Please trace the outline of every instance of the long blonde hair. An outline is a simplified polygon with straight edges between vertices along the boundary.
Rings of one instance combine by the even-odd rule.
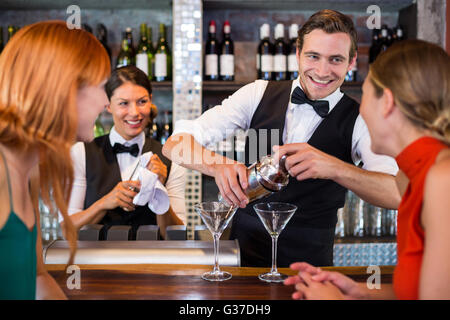
[[[78,120],[77,115],[77,92],[82,86],[97,85],[110,74],[110,61],[105,49],[94,36],[83,30],[69,30],[64,21],[48,21],[37,23],[21,28],[6,45],[0,56],[0,143],[7,147],[23,152],[31,148],[39,148],[40,194],[45,204],[54,212],[60,211],[64,219],[65,235],[70,244],[71,250],[69,265],[73,262],[77,236],[76,231],[68,216],[67,207],[73,180],[73,172],[70,149],[76,138]]]
[[[389,88],[392,92],[396,103],[401,111],[413,124],[422,129],[427,129],[438,139],[450,145],[450,57],[440,46],[420,40],[405,40],[397,43],[381,54],[370,67],[369,75],[371,82],[375,88],[376,95],[381,97],[384,88]]]

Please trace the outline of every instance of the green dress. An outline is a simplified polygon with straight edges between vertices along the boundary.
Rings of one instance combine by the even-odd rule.
[[[8,182],[9,198],[11,211],[8,219],[6,223],[0,230],[0,300],[34,300],[36,297],[36,252],[37,228],[35,223],[31,231],[26,226],[18,217],[14,212],[13,206],[11,185],[7,165],[3,154],[1,154],[5,165]]]

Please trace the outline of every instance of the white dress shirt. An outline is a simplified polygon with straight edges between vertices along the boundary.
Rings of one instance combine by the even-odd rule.
[[[84,143],[78,142],[71,147],[71,155],[74,167],[74,181],[70,198],[68,211],[69,215],[79,212],[83,210],[87,187],[86,178],[86,156]],[[179,218],[186,224],[185,203],[185,169],[172,161],[170,172],[165,186],[167,190],[172,208]],[[145,135],[143,132],[139,135],[128,141],[118,134],[114,126],[110,133],[110,141],[112,147],[116,143],[120,143],[127,146],[137,143],[139,147],[139,155],[135,157],[128,153],[120,153],[116,154],[117,161],[120,169],[122,181],[130,180],[134,170],[138,164],[139,160],[145,141]]]
[[[180,120],[176,122],[173,134],[186,133],[191,134],[204,147],[221,141],[240,129],[248,130],[253,116],[262,98],[268,83],[266,80],[257,80],[239,89],[235,93],[213,108],[208,110],[195,120]],[[387,156],[374,154],[370,149],[371,142],[367,126],[359,114],[356,120],[352,136],[352,149],[351,154],[353,162],[357,164],[362,160],[364,169],[396,175],[398,168],[394,159]],[[311,137],[323,119],[314,110],[309,104],[294,104],[289,100],[282,139],[284,144],[307,142]],[[334,92],[322,100],[328,100],[330,113],[344,95],[339,88]],[[296,86],[301,86],[298,78],[292,82],[291,95]]]

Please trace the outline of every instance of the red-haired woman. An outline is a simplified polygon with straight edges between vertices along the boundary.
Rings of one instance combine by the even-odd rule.
[[[65,217],[64,233],[71,246],[71,262],[76,249],[76,233],[67,213],[67,202],[69,198],[73,179],[73,174],[70,147],[76,140],[89,141],[93,139],[93,130],[95,119],[108,103],[107,97],[103,87],[110,73],[110,61],[105,49],[91,34],[82,30],[69,30],[63,21],[46,21],[24,27],[10,40],[0,56],[0,156],[0,202],[5,205],[0,206],[0,299],[66,298],[64,294],[52,277],[47,273],[43,262],[39,221],[38,200],[39,194],[54,213],[58,211]],[[51,197],[56,205],[50,202]]]

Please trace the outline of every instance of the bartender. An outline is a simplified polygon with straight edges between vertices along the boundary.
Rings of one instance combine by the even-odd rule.
[[[207,111],[195,120],[181,120],[176,123],[175,130],[163,149],[164,155],[184,166],[214,177],[221,193],[226,201],[241,207],[234,216],[230,238],[239,240],[242,266],[267,267],[271,265],[271,240],[242,190],[247,187],[246,166],[250,165],[249,156],[256,153],[274,154],[278,158],[283,154],[287,154],[286,165],[291,176],[288,187],[258,202],[287,202],[297,205],[298,209],[279,237],[278,254],[278,265],[285,268],[295,261],[305,261],[316,266],[332,265],[334,237],[338,209],[344,206],[346,189],[350,189],[366,201],[378,206],[396,209],[401,198],[395,184],[395,176],[398,169],[393,158],[374,154],[370,149],[371,141],[366,125],[359,114],[359,104],[340,90],[346,74],[355,65],[357,56],[357,34],[351,19],[337,11],[323,10],[312,15],[299,31],[296,52],[300,75],[295,81],[268,81],[258,80],[243,87],[219,105]],[[230,160],[209,151],[204,146],[223,140],[231,132],[238,129],[250,130],[251,134],[247,140],[245,164]],[[195,163],[192,159],[203,159],[203,163]],[[362,168],[354,166],[362,162]],[[262,150],[257,149],[263,144]]]
[[[109,134],[96,138],[92,143],[78,143],[73,146],[71,152],[74,165],[74,181],[69,206],[69,213],[73,223],[79,230],[83,225],[99,223],[104,225],[101,234],[101,239],[105,239],[107,230],[112,225],[131,225],[130,241],[135,239],[137,228],[141,225],[158,225],[164,238],[166,227],[172,225],[181,225],[185,223],[185,201],[184,197],[185,181],[185,169],[165,158],[161,152],[162,147],[160,143],[144,134],[144,128],[156,117],[157,111],[156,106],[152,105],[152,90],[150,82],[144,72],[132,65],[114,70],[106,84],[105,89],[110,103],[107,109],[113,116],[114,125]],[[147,169],[156,174],[160,182],[165,185],[170,201],[169,210],[163,214],[156,214],[147,206],[137,206],[133,204],[133,200],[140,190],[141,186],[139,181],[131,179],[139,163],[140,156],[150,151],[153,153],[147,165]]]

